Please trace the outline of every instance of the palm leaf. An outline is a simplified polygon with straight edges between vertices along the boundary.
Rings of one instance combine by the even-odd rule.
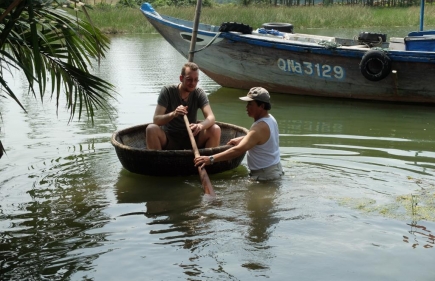
[[[2,10],[1,3],[0,8],[5,24],[0,26],[0,39],[5,38],[0,44],[0,61],[1,65],[0,74],[5,65],[13,66],[21,70],[25,75],[29,85],[29,91],[34,94],[38,92],[42,101],[48,85],[51,89],[51,98],[55,98],[57,108],[62,94],[66,96],[66,106],[70,113],[70,121],[78,112],[78,119],[82,117],[84,112],[93,121],[94,111],[98,109],[107,110],[113,110],[108,101],[113,100],[116,93],[113,85],[91,74],[90,69],[92,62],[103,57],[108,48],[110,41],[100,30],[94,27],[88,22],[79,19],[48,3],[40,2],[34,0],[28,2],[18,17],[14,11],[9,11],[8,15],[4,16],[6,9]],[[0,78],[0,83],[4,92],[22,106],[18,99],[11,89],[7,87],[7,82]],[[16,21],[12,28],[9,24],[12,20]],[[52,78],[51,83],[47,85],[48,77]],[[16,0],[13,5],[20,7]],[[37,91],[34,86],[38,85]]]

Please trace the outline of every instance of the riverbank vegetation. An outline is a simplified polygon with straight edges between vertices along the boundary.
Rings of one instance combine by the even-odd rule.
[[[374,7],[349,5],[311,6],[293,6],[289,7],[281,6],[260,5],[238,6],[233,4],[219,5],[215,5],[203,7],[201,13],[201,22],[217,25],[229,21],[242,22],[256,28],[267,22],[284,22],[293,24],[297,33],[309,28],[348,28],[385,27],[408,26],[417,30],[420,18],[420,6],[400,7]],[[114,6],[106,4],[98,4],[88,11],[94,24],[106,33],[156,33],[155,29],[150,25],[140,11],[139,7]],[[195,6],[166,6],[156,8],[158,13],[189,20],[194,20]],[[425,12],[425,26],[435,26],[435,6],[426,5]]]

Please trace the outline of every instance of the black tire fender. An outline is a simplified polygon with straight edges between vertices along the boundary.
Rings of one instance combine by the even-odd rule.
[[[289,23],[272,22],[270,23],[266,23],[262,24],[262,27],[268,30],[275,30],[288,33],[293,33],[293,25]]]
[[[370,50],[364,54],[359,65],[362,75],[367,79],[371,81],[379,81],[387,77],[391,71],[391,61],[385,52],[378,50]]]

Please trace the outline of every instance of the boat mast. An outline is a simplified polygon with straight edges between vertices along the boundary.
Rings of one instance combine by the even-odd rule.
[[[197,0],[194,22],[192,34],[188,59],[189,62],[193,62],[194,54],[195,47],[198,30],[199,22],[199,20],[201,12],[202,0]],[[423,1],[425,0],[421,0]]]
[[[425,0],[421,0],[420,18],[420,31],[423,31],[424,16],[424,12]]]

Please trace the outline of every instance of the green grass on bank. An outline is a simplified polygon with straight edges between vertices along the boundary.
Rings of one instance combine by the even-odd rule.
[[[219,25],[223,22],[232,21],[248,24],[255,28],[261,27],[264,22],[284,22],[293,24],[296,32],[300,32],[308,28],[332,28],[387,27],[406,26],[419,27],[419,19],[420,7],[392,8],[382,8],[355,6],[346,6],[336,5],[332,6],[268,7],[249,6],[247,7],[227,5],[226,6],[204,7],[201,12],[201,22],[215,25]],[[139,9],[114,7],[107,7],[101,8],[95,7],[88,11],[94,24],[106,33],[156,33],[155,29],[150,25]],[[195,7],[162,7],[156,9],[158,13],[184,19],[194,20]],[[425,26],[435,26],[435,6],[427,5],[425,9]]]

